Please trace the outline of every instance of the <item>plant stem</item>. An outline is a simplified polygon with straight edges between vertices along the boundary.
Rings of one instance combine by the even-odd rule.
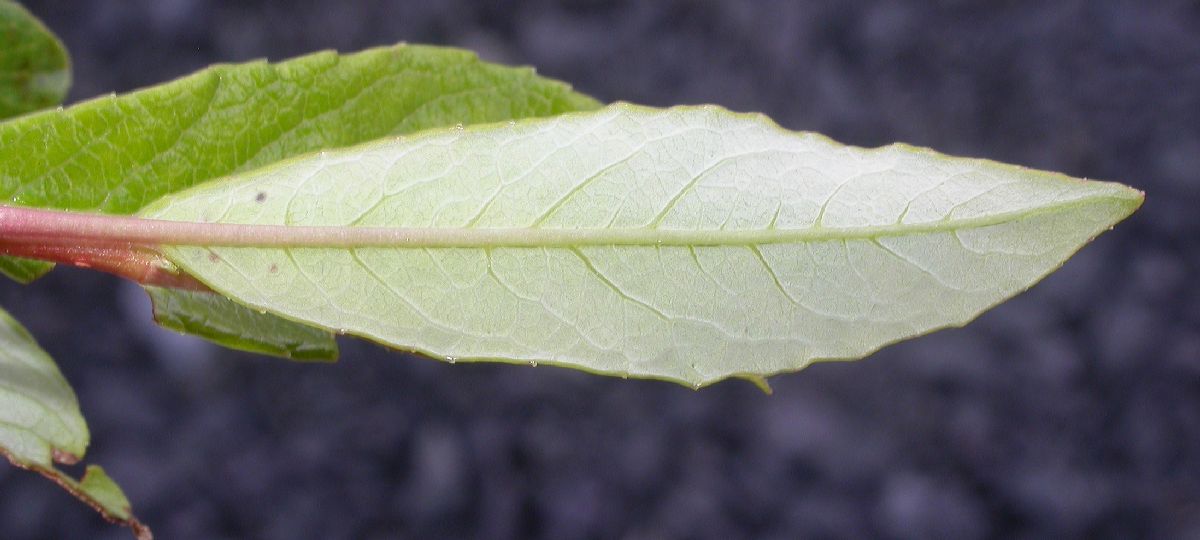
[[[0,254],[64,264],[106,272],[141,284],[197,291],[211,291],[208,287],[191,276],[176,271],[174,266],[151,246],[98,234],[89,234],[85,228],[89,224],[76,219],[84,214],[0,206]]]
[[[211,291],[208,287],[189,275],[172,270],[174,266],[159,254],[141,247],[127,244],[123,246],[43,244],[10,243],[7,237],[0,241],[0,254],[64,264],[101,271],[135,281],[139,284],[198,291]]]

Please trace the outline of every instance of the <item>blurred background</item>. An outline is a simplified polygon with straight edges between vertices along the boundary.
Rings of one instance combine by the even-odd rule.
[[[1200,267],[1200,4],[1194,1],[975,1],[903,2],[692,0],[465,1],[29,0],[24,3],[63,38],[75,59],[73,101],[158,83],[216,62],[285,58],[328,47],[345,51],[402,41],[464,46],[495,62],[531,65],[598,98],[651,104],[715,103],[739,110],[764,112],[789,129],[820,131],[843,142],[871,146],[900,141],[1092,178],[1123,181],[1148,192],[1143,210],[1088,247],[1043,283],[969,325],[891,347],[861,362],[823,364],[773,379],[773,397],[735,380],[697,392],[667,383],[611,379],[545,367],[441,364],[346,339],[337,365],[301,365],[217,349],[155,328],[141,290],[101,275],[62,268],[27,288],[0,282],[0,302],[31,329],[74,385],[94,436],[87,460],[105,466],[161,538],[835,538],[1200,538],[1200,288],[1193,283]],[[0,536],[7,538],[128,538],[46,481],[4,465],[0,467]]]

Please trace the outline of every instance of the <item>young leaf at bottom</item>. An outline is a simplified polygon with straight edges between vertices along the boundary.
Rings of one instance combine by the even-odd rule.
[[[553,364],[608,374],[665,379],[699,387],[732,376],[763,376],[800,369],[814,361],[859,358],[895,341],[965,322],[1041,279],[1091,239],[1137,209],[1143,195],[1120,184],[1087,181],[983,160],[955,158],[899,144],[871,150],[844,146],[816,134],[786,132],[761,116],[733,114],[715,107],[654,109],[619,104],[596,112],[461,130],[440,131],[297,159],[169,196],[143,211],[146,218],[190,222],[162,239],[164,253],[184,271],[245,305],[440,358]]]
[[[116,484],[98,466],[89,466],[82,481],[75,480],[57,468],[56,463],[74,464],[82,458],[88,444],[89,434],[74,394],[53,361],[35,342],[26,330],[5,312],[0,309],[0,450],[13,465],[41,473],[100,512],[106,519],[129,526],[141,538],[149,538],[149,530],[131,514],[129,502]]]
[[[539,77],[528,68],[513,68],[484,63],[469,51],[399,44],[346,55],[322,52],[274,64],[263,62],[214,66],[179,80],[124,95],[98,98],[69,108],[25,117],[0,125],[0,199],[22,206],[129,214],[161,196],[233,172],[256,168],[291,156],[436,127],[514,119],[596,108],[599,104],[562,83]],[[173,327],[237,349],[252,344],[261,352],[292,351],[297,337],[311,336],[301,347],[328,360],[337,356],[332,336],[277,317],[245,311],[217,294],[197,302],[200,293],[160,292],[154,295],[159,320],[189,322]],[[0,271],[27,281],[50,267],[46,264],[0,257]],[[238,326],[249,318],[255,323]]]

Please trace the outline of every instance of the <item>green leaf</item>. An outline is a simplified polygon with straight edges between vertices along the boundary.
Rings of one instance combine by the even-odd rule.
[[[595,107],[593,100],[572,92],[566,84],[537,77],[532,70],[485,64],[468,51],[422,46],[401,45],[342,55],[325,51],[274,64],[261,61],[235,65],[217,65],[175,81],[128,94],[94,99],[61,111],[50,111],[13,120],[0,126],[0,196],[16,205],[129,214],[163,195],[228,173],[256,168],[299,153],[353,144],[449,122],[472,123],[503,120],[519,116],[551,115],[570,110]]]
[[[106,519],[129,526],[141,537],[148,537],[149,531],[132,516],[129,502],[118,486],[99,467],[89,466],[81,483],[55,467],[56,463],[74,464],[84,456],[89,439],[89,433],[73,392],[53,361],[22,326],[4,311],[0,309],[0,451],[13,465],[40,473],[99,511]]]
[[[0,409],[0,446],[14,461],[52,467],[56,453],[68,461],[76,461],[84,455],[88,442],[89,434],[74,394],[51,358],[39,348],[27,331],[6,312],[0,310]]]
[[[146,290],[153,301],[155,322],[166,328],[203,337],[235,349],[305,361],[332,361],[337,359],[338,349],[331,333],[307,325],[292,323],[281,318],[249,309],[213,293],[177,290],[146,286]]]
[[[763,376],[800,369],[816,360],[861,358],[888,343],[972,320],[982,311],[1034,284],[1095,236],[1137,209],[1143,196],[1128,187],[895,145],[871,150],[843,146],[819,135],[787,132],[759,115],[737,115],[715,107],[656,109],[619,105],[595,112],[461,130],[439,131],[296,159],[168,197],[144,211],[144,217],[197,223],[164,244],[165,255],[200,281],[248,306],[448,360],[490,360],[552,364],[615,375],[664,379],[699,386],[733,376]],[[210,223],[275,226],[221,228]]]
[[[59,112],[48,112],[0,124],[0,198],[17,205],[128,214],[163,195],[237,171],[247,170],[313,150],[347,145],[431,127],[495,121],[595,108],[597,103],[559,82],[539,77],[529,68],[511,68],[484,63],[468,51],[422,46],[400,45],[344,55],[324,51],[273,65],[265,62],[214,66],[180,80],[125,95],[98,98]],[[152,295],[159,318],[173,328],[198,335],[230,347],[291,355],[295,352],[337,355],[331,336],[270,315],[249,316],[245,310],[216,295],[199,302],[197,296],[167,291]],[[0,271],[27,280],[50,268],[46,264],[0,258]],[[232,324],[250,317],[257,321],[240,329]]]
[[[0,273],[21,284],[27,284],[37,279],[53,268],[51,264],[40,261],[15,257],[8,257],[0,256]]]
[[[149,527],[140,522],[133,514],[129,500],[120,488],[100,466],[88,465],[82,480],[76,480],[56,468],[28,467],[53,481],[77,498],[90,506],[109,522],[129,527],[138,540],[151,540],[153,535]]]
[[[79,488],[90,496],[104,513],[125,520],[131,518],[131,505],[127,497],[119,487],[107,474],[101,467],[94,465],[89,465],[86,469],[84,476],[79,483]]]
[[[65,97],[71,82],[69,57],[61,42],[38,20],[20,5],[8,0],[0,0],[0,120],[54,105],[61,102]]]

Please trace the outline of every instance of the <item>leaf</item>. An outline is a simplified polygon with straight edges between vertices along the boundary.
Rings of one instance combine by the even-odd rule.
[[[166,328],[203,337],[235,349],[298,360],[315,361],[332,361],[337,359],[337,346],[330,332],[284,320],[278,317],[261,313],[232,302],[225,297],[210,293],[178,290],[147,286],[146,290],[153,302],[155,322]]]
[[[28,284],[44,275],[53,268],[52,264],[41,261],[17,257],[0,256],[0,273],[21,284]]]
[[[74,394],[51,358],[39,348],[27,331],[6,312],[0,311],[0,409],[0,445],[12,459],[22,463],[52,466],[55,454],[66,456],[68,461],[76,461],[84,455],[88,442],[89,434]]]
[[[435,47],[400,45],[341,55],[325,51],[274,64],[259,61],[235,65],[216,65],[179,80],[123,95],[97,98],[58,112],[50,111],[17,119],[0,126],[0,193],[16,205],[129,214],[165,194],[236,171],[256,168],[299,153],[352,144],[448,122],[476,123],[595,107],[594,101],[573,92],[564,83],[538,78],[531,70],[484,64],[471,52]]]
[[[0,256],[0,273],[21,284],[27,284],[39,278],[54,267],[52,265],[41,261],[16,257],[10,257]]]
[[[79,483],[79,488],[89,496],[100,508],[101,512],[126,521],[131,518],[131,506],[129,500],[120,488],[107,474],[101,467],[89,464],[82,479]]]
[[[151,540],[153,535],[149,527],[140,522],[132,513],[131,506],[125,494],[100,466],[88,465],[82,480],[78,481],[56,468],[28,467],[53,481],[74,496],[90,506],[109,522],[129,527],[138,540]]]
[[[431,127],[504,120],[595,108],[596,101],[571,91],[565,84],[536,76],[531,69],[505,67],[484,63],[468,51],[422,46],[399,45],[346,55],[322,52],[275,64],[263,62],[214,66],[179,80],[121,96],[102,97],[61,111],[34,115],[0,125],[0,198],[18,205],[129,214],[161,196],[233,172],[247,170],[313,150],[347,145]],[[229,324],[250,317],[245,310],[215,295],[198,302],[199,296],[165,291],[154,295],[156,313],[175,328],[236,348],[256,347],[259,352],[289,351],[298,346],[310,352],[333,350],[328,359],[337,355],[331,336],[270,315],[252,316],[257,322],[240,330]],[[48,264],[0,258],[0,271],[25,281],[49,269]]]
[[[70,86],[71,79],[69,58],[62,44],[39,20],[18,4],[8,0],[0,0],[0,120],[58,104],[64,99]]]
[[[55,467],[56,463],[74,464],[84,456],[89,439],[89,433],[73,392],[53,361],[36,343],[26,330],[6,312],[0,310],[0,451],[13,465],[40,473],[96,509],[108,520],[130,526],[140,538],[149,538],[149,531],[131,514],[129,502],[118,486],[97,466],[89,466],[81,483]]]
[[[713,107],[660,110],[619,104],[601,111],[462,130],[439,131],[296,159],[167,197],[142,212],[148,218],[188,222],[163,244],[166,257],[216,290],[254,308],[444,359],[544,363],[609,374],[664,379],[700,387],[732,376],[763,376],[800,369],[814,361],[863,357],[885,344],[967,321],[1041,279],[1092,238],[1130,214],[1142,201],[1141,193],[1118,184],[1087,181],[988,161],[956,158],[900,144],[871,150],[842,146],[819,135],[784,131],[761,116],[738,115]]]

